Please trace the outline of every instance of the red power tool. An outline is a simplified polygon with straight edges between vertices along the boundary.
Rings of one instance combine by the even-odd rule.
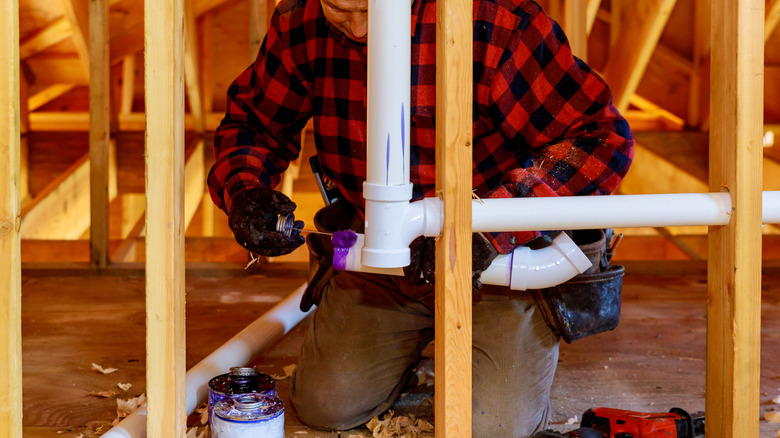
[[[643,413],[603,407],[588,410],[583,415],[580,428],[566,433],[562,433],[546,430],[536,433],[533,438],[679,438],[692,438],[704,435],[704,413],[688,414],[684,409],[674,408],[667,413]]]

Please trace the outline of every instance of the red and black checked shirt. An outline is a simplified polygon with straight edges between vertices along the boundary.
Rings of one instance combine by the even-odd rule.
[[[586,64],[573,57],[563,31],[531,0],[474,0],[474,25],[473,188],[479,197],[567,196],[608,194],[616,189],[633,158],[633,141],[628,125],[612,104],[609,88]],[[228,89],[227,112],[214,138],[216,160],[208,179],[212,199],[222,210],[229,211],[231,200],[238,192],[258,186],[275,187],[287,165],[299,155],[299,133],[308,120],[312,118],[317,154],[326,177],[337,183],[342,198],[363,210],[362,185],[366,175],[366,46],[353,42],[329,24],[323,15],[319,0],[284,0],[278,7],[256,61],[240,75]],[[434,128],[435,124],[435,0],[414,0],[412,7],[411,116],[411,180],[414,185],[413,197],[434,196],[435,174]],[[514,246],[530,239],[534,232],[517,233],[496,233],[489,236],[500,252],[509,252]]]

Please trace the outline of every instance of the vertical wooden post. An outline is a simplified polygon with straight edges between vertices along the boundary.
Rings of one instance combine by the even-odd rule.
[[[441,235],[436,245],[435,328],[436,341],[435,398],[435,426],[437,437],[470,437],[472,429],[472,325],[471,250],[472,139],[473,25],[471,0],[440,0],[437,4],[437,19],[436,164],[436,192],[442,198],[444,207],[444,221]]]
[[[183,0],[145,0],[145,48],[146,152],[147,236],[146,243],[147,379],[148,407],[147,430],[151,438],[181,437],[185,436],[185,324],[183,199],[184,153],[184,141]]]
[[[90,259],[93,267],[105,268],[109,261],[109,170],[110,126],[110,69],[108,27],[109,7],[108,0],[90,0],[89,5],[89,29],[90,107],[89,153],[90,157]]]
[[[581,0],[565,0],[564,9],[564,14],[565,32],[569,40],[573,54],[583,61],[587,61],[588,43],[588,2]]]
[[[732,207],[731,222],[725,226],[710,227],[709,235],[706,394],[707,436],[722,437],[759,437],[759,422],[761,267],[761,220],[763,85],[763,46],[764,0],[720,0],[711,8],[712,70],[711,76],[710,191],[727,191],[731,194]]]
[[[14,438],[22,436],[22,368],[21,327],[21,267],[20,244],[20,156],[20,133],[19,110],[20,93],[18,0],[5,0],[0,5],[0,29],[4,29],[0,41],[0,259],[4,260],[0,264],[0,438]]]
[[[249,59],[252,63],[257,56],[262,42],[267,32],[269,23],[275,7],[275,0],[249,0],[250,11],[249,18]]]
[[[19,107],[20,119],[20,131],[21,135],[20,146],[20,197],[22,204],[30,199],[29,186],[29,141],[28,137],[29,129],[29,86],[23,74],[21,74],[19,83],[20,89]]]

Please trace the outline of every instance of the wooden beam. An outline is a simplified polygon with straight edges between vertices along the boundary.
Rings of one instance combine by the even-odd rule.
[[[133,227],[129,232],[127,236],[111,256],[112,263],[120,263],[133,261],[137,261],[138,249],[138,238],[144,234],[146,229],[145,214],[145,210],[141,210],[141,215]]]
[[[90,228],[90,164],[89,153],[85,155],[50,183],[27,204],[22,209],[21,235],[23,239],[78,239]],[[116,164],[108,166],[110,171],[108,189],[109,200],[113,200],[117,193],[116,178]],[[112,142],[109,152],[109,163],[115,163],[115,150]]]
[[[89,85],[88,76],[84,73],[82,61],[78,57],[72,56],[37,56],[32,58],[28,58],[25,62],[36,81],[29,83],[35,90],[42,89],[52,85],[59,84]]]
[[[597,18],[601,3],[601,0],[588,0],[587,9],[587,19],[586,26],[587,34],[590,35],[593,26]]]
[[[34,111],[40,108],[46,104],[63,95],[75,88],[77,84],[67,83],[60,84],[54,84],[45,88],[27,99],[29,111]]]
[[[436,117],[437,121],[436,138],[436,194],[442,197],[444,218],[442,232],[436,243],[435,326],[436,343],[435,386],[435,428],[439,437],[467,437],[472,435],[472,349],[471,224],[472,112],[472,2],[468,0],[440,0],[437,4],[437,48]]]
[[[200,206],[206,187],[205,183],[206,179],[206,171],[204,163],[205,159],[205,140],[199,139],[195,147],[191,152],[185,164],[184,175],[184,230],[186,231]]]
[[[189,0],[185,2],[184,41],[185,50],[184,57],[185,84],[188,100],[190,112],[195,122],[195,130],[200,134],[204,133],[205,127],[199,71],[200,69],[198,43],[197,28],[193,6],[194,0]]]
[[[89,127],[89,112],[39,112],[30,113],[30,131],[69,132],[88,131]],[[132,113],[128,114],[118,114],[119,130],[123,132],[144,131],[146,123],[145,118],[143,113]],[[224,116],[224,113],[208,113],[205,118],[206,128],[207,131],[212,131],[218,127],[221,120]],[[196,126],[194,118],[190,115],[185,115],[185,129],[188,131],[194,131]]]
[[[61,0],[65,13],[65,17],[70,25],[73,42],[76,48],[76,52],[82,64],[84,73],[88,79],[89,77],[90,69],[88,37],[89,21],[89,7],[86,0]]]
[[[620,37],[616,42],[610,53],[610,57],[604,70],[604,76],[613,91],[613,99],[619,111],[625,111],[628,107],[630,98],[637,88],[669,17],[677,0],[637,0],[632,3],[630,11],[624,21],[620,25]]]
[[[21,136],[20,143],[20,178],[19,189],[21,202],[24,203],[28,201],[30,197],[29,188],[29,144],[28,140],[29,126],[29,101],[28,97],[29,91],[29,87],[26,79],[23,74],[20,74],[19,85],[20,90],[19,95],[19,112],[20,132]]]
[[[65,17],[61,17],[55,20],[33,35],[24,39],[20,44],[20,58],[24,59],[41,52],[50,47],[72,36],[71,22]]]
[[[90,90],[90,135],[89,144],[90,166],[90,258],[92,266],[101,269],[107,267],[109,259],[109,180],[110,120],[111,116],[110,99],[109,28],[108,30],[109,8],[108,0],[90,0],[89,5]]]
[[[766,43],[772,35],[780,22],[780,0],[769,0],[769,5],[767,6],[764,30],[764,42]]]
[[[185,352],[184,230],[183,216],[184,136],[184,45],[183,36],[184,16],[182,0],[144,0],[145,93],[147,117],[146,146],[147,244],[146,249],[147,377],[148,406],[147,433],[153,437],[183,437],[186,432],[185,392],[186,357]]]
[[[709,52],[709,14],[710,0],[694,0],[693,37],[692,69],[690,75],[690,82],[688,100],[688,111],[686,123],[689,127],[701,129],[704,117],[702,101],[705,96],[703,85],[707,83],[709,79],[703,77],[705,58]]]
[[[132,106],[134,98],[135,88],[135,55],[126,55],[122,61],[122,78],[120,106],[119,114],[128,114],[132,113]]]
[[[693,260],[702,260],[703,258],[692,248],[681,239],[672,233],[669,228],[665,227],[655,227],[654,229],[663,237],[668,240],[688,257]]]
[[[250,9],[249,20],[249,62],[253,62],[257,56],[262,42],[267,32],[270,21],[275,5],[274,0],[250,0],[249,5]]]
[[[717,192],[727,190],[731,196],[732,205],[731,222],[725,226],[710,227],[708,257],[708,287],[706,389],[707,436],[738,437],[759,436],[759,398],[761,323],[761,174],[763,99],[763,48],[764,0],[719,0],[712,8],[711,28],[712,72],[711,76],[710,191]]]
[[[199,33],[200,39],[199,43],[200,51],[200,62],[201,68],[200,75],[201,79],[202,105],[203,111],[207,119],[213,109],[214,96],[213,59],[214,52],[212,36],[213,32],[213,25],[212,13],[203,14],[199,21],[200,32]]]
[[[22,349],[21,326],[21,262],[19,225],[20,221],[20,158],[19,154],[20,142],[19,105],[20,93],[18,0],[8,0],[0,3],[0,26],[4,34],[0,41],[0,257],[4,260],[0,265],[0,371],[0,438],[22,437]]]
[[[573,54],[583,61],[587,62],[588,48],[588,4],[582,0],[565,0],[564,7],[564,30],[568,38]]]

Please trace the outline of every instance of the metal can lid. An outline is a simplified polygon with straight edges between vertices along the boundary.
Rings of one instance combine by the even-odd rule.
[[[252,367],[231,367],[229,374],[232,376],[256,376],[259,374],[256,368]]]
[[[214,407],[214,414],[221,419],[233,422],[252,422],[271,420],[284,412],[284,405],[281,399],[275,395],[271,395],[252,393],[237,398],[221,400]]]

